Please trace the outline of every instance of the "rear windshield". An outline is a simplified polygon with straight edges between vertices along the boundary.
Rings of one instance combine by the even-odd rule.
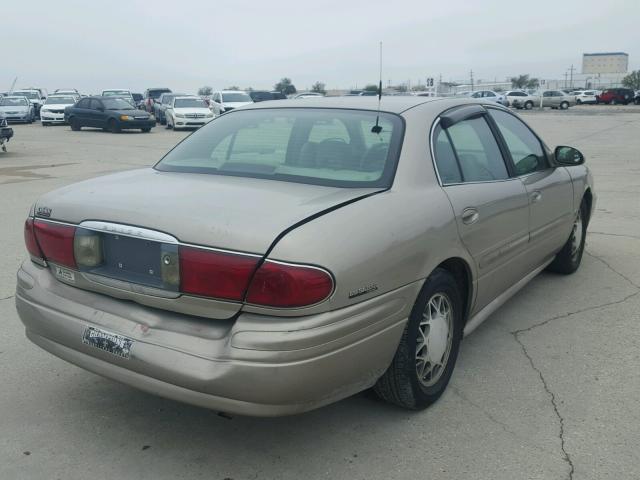
[[[380,113],[376,128],[376,111],[329,109],[283,108],[273,109],[240,110],[222,115],[190,136],[169,153],[154,168],[163,171],[227,175],[341,187],[387,187],[391,185],[399,154],[403,129],[402,119],[394,114]]]
[[[17,95],[23,96],[28,98],[31,99],[38,99],[38,94],[35,92],[13,92]]]
[[[229,103],[238,102],[252,102],[251,98],[248,94],[244,93],[224,93],[223,92],[222,97],[223,102],[231,102]]]
[[[159,98],[162,93],[169,93],[172,91],[169,89],[156,89],[154,90],[149,90],[148,93],[148,97],[151,98],[155,99]]]

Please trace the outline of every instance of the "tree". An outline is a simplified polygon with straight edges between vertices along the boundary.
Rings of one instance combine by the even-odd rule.
[[[203,86],[198,89],[198,95],[201,96],[208,96],[212,95],[213,91],[213,88],[210,86]]]
[[[540,84],[539,79],[535,78],[530,78],[525,86],[530,89],[538,88]]]
[[[623,78],[622,83],[623,86],[632,89],[636,90],[640,90],[640,70],[635,70],[630,73]]]
[[[364,91],[373,91],[377,92],[378,90],[378,85],[373,84],[369,84],[364,87]]]
[[[325,85],[323,82],[317,81],[312,86],[311,91],[323,94],[327,93],[326,92]]]
[[[510,78],[511,83],[513,88],[517,89],[532,88],[537,88],[539,85],[539,80],[536,78],[531,78],[529,74],[523,74],[516,77]]]
[[[290,78],[284,77],[274,86],[274,90],[283,93],[287,95],[295,94],[297,91]]]
[[[240,90],[240,87],[233,85],[234,86],[230,86],[225,89],[227,90]]]

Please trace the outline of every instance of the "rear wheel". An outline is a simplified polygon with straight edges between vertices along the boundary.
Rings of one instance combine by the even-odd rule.
[[[572,230],[569,238],[548,268],[551,271],[564,274],[572,274],[579,268],[583,254],[585,242],[588,219],[588,208],[586,202],[583,200],[574,222]]]
[[[116,121],[116,120],[112,118],[112,119],[109,120],[108,125],[108,130],[112,133],[118,133],[121,131],[120,127]]]
[[[531,101],[527,101],[524,106],[526,110],[531,110],[533,107],[533,102]]]
[[[378,396],[386,401],[408,409],[423,409],[437,400],[444,391],[451,377],[457,357],[462,334],[463,314],[463,304],[457,283],[452,275],[446,270],[438,268],[427,279],[413,308],[392,363],[373,388]]]
[[[560,109],[565,110],[569,108],[569,103],[565,101],[563,101],[560,105]]]
[[[81,129],[81,127],[78,121],[75,117],[73,117],[69,119],[69,121],[70,127],[72,131],[80,131]]]

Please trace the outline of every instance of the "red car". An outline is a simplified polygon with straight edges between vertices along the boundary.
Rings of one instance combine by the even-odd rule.
[[[634,91],[630,89],[624,88],[614,88],[610,89],[603,90],[601,94],[597,98],[597,103],[612,104],[623,104],[625,105],[634,101]]]

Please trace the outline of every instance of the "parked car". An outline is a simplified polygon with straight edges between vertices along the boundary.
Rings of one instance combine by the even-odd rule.
[[[511,90],[513,91],[508,91],[504,94],[507,104],[506,106],[512,106],[519,109],[525,109],[529,110],[533,108],[536,103],[536,99],[539,104],[539,97],[536,97],[524,91],[520,90]]]
[[[65,122],[65,108],[72,106],[78,101],[78,97],[69,95],[59,94],[49,95],[40,111],[41,122],[42,126],[47,126],[55,123],[59,123],[61,124]]]
[[[172,128],[176,130],[187,128],[198,128],[204,125],[213,119],[214,115],[208,106],[202,98],[195,96],[174,96],[165,111],[166,122],[167,128]]]
[[[243,91],[238,91],[227,90],[223,91],[217,91],[212,95],[210,107],[216,116],[237,108],[252,104],[254,102],[247,93]]]
[[[172,93],[162,93],[158,98],[153,105],[153,113],[156,119],[156,121],[162,125],[166,125],[166,119],[165,112],[167,108],[171,103],[173,99],[178,96],[187,96],[187,94],[170,92]]]
[[[469,97],[474,98],[480,99],[481,98],[486,101],[492,101],[505,106],[509,106],[506,97],[502,94],[494,91],[488,90],[482,90],[478,91],[470,92]]]
[[[46,98],[41,89],[22,89],[13,91],[11,95],[16,96],[22,96],[26,97],[33,106],[34,113],[36,118],[40,116],[39,115],[40,109]]]
[[[162,87],[157,88],[150,88],[145,91],[144,96],[144,106],[147,111],[151,113],[153,112],[153,107],[155,103],[162,93],[172,93],[171,89]]]
[[[123,89],[110,89],[102,91],[101,96],[106,97],[110,97],[121,98],[129,102],[133,106],[135,107],[135,101],[132,94],[129,90]]]
[[[253,91],[249,91],[248,94],[254,102],[257,102],[273,100],[287,99],[286,95],[283,93],[275,91],[261,91],[255,90]]]
[[[0,149],[4,152],[8,151],[6,145],[14,135],[13,129],[8,126],[6,118],[3,112],[0,110]]]
[[[579,150],[562,145],[551,151],[519,117],[492,101],[393,97],[365,99],[336,98],[262,102],[222,115],[181,142],[153,167],[117,173],[63,187],[36,200],[25,223],[25,241],[30,256],[18,270],[15,303],[29,339],[44,349],[79,366],[152,393],[225,412],[255,415],[293,414],[326,405],[372,386],[383,399],[410,409],[422,409],[438,399],[451,379],[461,340],[544,268],[569,275],[580,267],[587,227],[596,203],[592,177]]]
[[[19,95],[15,95],[3,97],[0,97],[0,112],[2,112],[7,122],[16,122],[33,123],[36,117],[34,104],[31,103],[28,98],[21,94]]]
[[[80,97],[80,92],[76,89],[55,89],[53,95],[71,95],[75,96]]]
[[[546,90],[542,92],[542,99],[543,107],[549,107],[553,109],[567,109],[571,106],[575,105],[576,101],[575,96],[567,94],[560,90]],[[537,104],[539,107],[539,103]]]
[[[313,98],[324,97],[324,95],[320,93],[316,92],[302,92],[293,96],[293,99],[298,99]]]
[[[612,105],[621,104],[626,105],[634,101],[634,91],[630,89],[626,88],[612,88],[603,90],[597,97],[597,103],[611,104]]]
[[[575,96],[577,104],[597,104],[597,95],[595,90],[584,90],[580,91],[573,92],[574,97]]]
[[[155,120],[145,111],[136,109],[130,102],[117,96],[109,97],[97,96],[83,98],[73,106],[65,108],[65,120],[71,127],[72,131],[78,131],[83,127],[101,128],[117,134],[120,130],[139,129],[147,134],[155,124]]]
[[[634,101],[635,105],[640,105],[640,90],[636,91],[635,90],[635,94]]]

